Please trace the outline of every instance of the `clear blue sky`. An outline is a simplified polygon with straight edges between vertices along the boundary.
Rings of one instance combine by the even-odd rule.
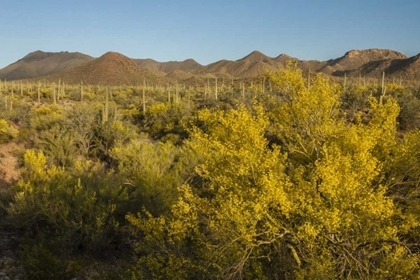
[[[174,0],[170,1],[154,0],[122,0],[118,1],[80,0],[61,1],[55,0],[0,0],[0,69],[36,50],[55,52],[64,51],[77,51],[96,57],[100,56],[108,51],[116,51],[132,58],[152,58],[158,61],[181,60],[192,58],[204,65],[223,59],[236,60],[245,56],[254,50],[258,50],[269,56],[274,57],[282,53],[303,59],[313,59],[324,60],[341,56],[347,51],[353,49],[382,48],[397,50],[409,56],[420,54],[420,0],[324,0],[251,0]]]

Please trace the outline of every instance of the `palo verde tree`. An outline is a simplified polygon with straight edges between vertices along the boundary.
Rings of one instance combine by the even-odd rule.
[[[394,154],[401,144],[396,137],[396,118],[400,109],[394,100],[370,98],[370,119],[362,122],[360,115],[352,123],[348,123],[340,110],[340,88],[322,76],[315,76],[307,87],[301,71],[290,64],[287,69],[269,76],[278,94],[269,104],[270,112],[266,113],[264,105],[254,105],[252,109],[241,107],[237,110],[211,112],[205,109],[198,114],[199,126],[192,128],[186,145],[195,151],[202,160],[195,170],[197,179],[180,187],[181,195],[169,214],[157,217],[149,214],[128,215],[128,219],[138,232],[137,250],[140,256],[132,272],[133,279],[164,279],[170,277],[174,279],[285,279],[418,279],[419,257],[413,250],[414,233],[419,224],[417,207],[409,206],[419,202],[417,196],[406,197],[412,204],[402,206],[396,198],[396,187],[391,185],[388,176],[397,168],[401,168],[401,158]],[[275,135],[278,144],[270,143],[266,137],[268,131]]]

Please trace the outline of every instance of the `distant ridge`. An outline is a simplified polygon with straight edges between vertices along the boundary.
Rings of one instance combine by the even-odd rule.
[[[265,55],[258,51],[253,51],[253,52],[241,59],[234,61],[226,60],[222,60],[208,65],[202,68],[198,73],[202,74],[209,73],[219,77],[234,78],[249,78],[257,76],[263,73],[268,70],[277,70],[283,66],[280,61],[280,64],[274,59]]]
[[[21,59],[0,70],[0,80],[15,80],[33,78],[52,74],[70,69],[76,67],[93,60],[93,57],[77,52],[69,53],[71,52],[60,52],[56,53],[48,52],[37,51],[30,53]]]
[[[231,79],[254,78],[268,71],[274,71],[284,68],[290,60],[296,61],[299,68],[305,71],[318,72],[337,77],[349,76],[380,77],[383,71],[389,77],[395,77],[407,79],[420,79],[420,54],[412,57],[408,57],[401,53],[395,51],[383,49],[368,49],[364,50],[351,50],[338,58],[325,61],[309,60],[300,60],[283,53],[276,57],[270,57],[258,51],[254,51],[239,60],[221,60],[204,66],[191,59],[180,61],[158,62],[152,59],[132,59],[115,52],[109,52],[96,59],[80,53],[70,53],[66,52],[54,53],[48,53],[37,51],[29,54],[20,60],[0,70],[0,79],[10,80],[31,78],[49,80],[56,80],[60,79],[68,83],[79,83],[83,80],[85,83],[111,85],[134,84],[140,83],[145,79],[157,82],[170,83],[177,81],[185,81],[198,82],[217,77]]]
[[[160,71],[165,73],[169,73],[177,70],[188,71],[195,71],[201,69],[203,66],[192,59],[188,59],[180,62],[179,61],[159,62],[156,61],[152,59],[133,59],[139,67],[145,69],[155,71]]]

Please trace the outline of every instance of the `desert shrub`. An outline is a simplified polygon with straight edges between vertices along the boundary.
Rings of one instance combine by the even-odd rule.
[[[130,139],[134,139],[137,138],[137,134],[136,129],[132,124],[128,122],[123,122],[118,120],[116,121],[109,121],[97,126],[94,131],[95,135],[93,140],[95,145],[94,150],[96,157],[109,164],[112,164],[112,159],[109,154],[109,151],[117,144],[123,144],[128,143]]]
[[[52,252],[51,245],[47,244],[45,240],[31,240],[27,240],[26,244],[22,244],[22,250],[19,255],[26,279],[42,280],[47,279],[67,280],[74,279],[75,276],[80,273],[80,267],[77,262],[69,260],[62,254],[56,254]]]
[[[99,125],[100,121],[100,104],[98,103],[93,106],[86,104],[78,104],[70,109],[66,111],[64,120],[63,125],[65,126],[65,130],[73,135],[75,144],[77,149],[77,154],[88,158],[95,146],[95,131]]]
[[[74,133],[70,131],[63,126],[60,126],[56,124],[50,129],[40,132],[37,136],[35,140],[35,147],[41,149],[44,153],[55,165],[60,166],[71,166],[76,158],[78,154],[78,149],[76,145],[76,139]]]
[[[62,115],[63,111],[59,106],[55,105],[45,105],[32,109],[30,117],[30,127],[38,132],[44,130],[48,129],[56,124],[60,124],[62,121]]]
[[[367,121],[368,115],[367,116],[369,105],[368,97],[370,96],[369,89],[365,86],[359,86],[355,88],[351,88],[341,94],[341,106],[345,115],[347,120],[352,122],[361,114],[364,121]]]
[[[399,86],[392,84],[387,85],[387,94],[395,98],[398,103],[400,107],[400,111],[399,115],[397,119],[398,123],[398,128],[403,131],[405,131],[420,128],[420,115],[418,109],[420,106],[420,100],[413,94],[412,90]]]
[[[120,175],[125,179],[127,184],[131,185],[134,189],[135,193],[130,202],[132,206],[129,211],[135,213],[140,205],[155,215],[159,215],[168,212],[171,206],[178,197],[178,187],[191,176],[193,167],[197,160],[194,153],[185,147],[181,148],[174,146],[171,142],[163,143],[160,142],[154,143],[143,140],[134,140],[124,145],[118,145],[112,149],[110,153],[113,159],[118,165],[117,169]]]
[[[120,110],[119,111],[123,119],[126,119],[134,121],[134,120],[138,119],[141,114],[139,110],[136,106],[135,104],[131,103],[124,108]]]
[[[144,117],[143,125],[151,137],[155,139],[159,139],[163,137],[167,134],[177,134],[183,137],[187,136],[186,135],[186,130],[182,123],[187,123],[191,115],[191,110],[187,108],[184,104],[157,103],[150,106]]]
[[[47,159],[41,151],[28,150],[24,156],[24,169],[22,173],[22,178],[14,187],[14,198],[8,210],[10,223],[36,235],[41,232],[48,233],[48,238],[60,238],[62,245],[75,249],[83,249],[87,251],[96,251],[102,248],[107,248],[117,237],[119,224],[123,219],[125,213],[121,213],[119,208],[128,198],[127,191],[116,176],[111,172],[106,171],[100,163],[84,162],[76,162],[73,168],[67,170],[61,167],[47,164]]]
[[[6,120],[2,119],[0,119],[0,143],[3,143],[8,142],[13,139],[17,137],[19,133],[19,131],[9,124]]]

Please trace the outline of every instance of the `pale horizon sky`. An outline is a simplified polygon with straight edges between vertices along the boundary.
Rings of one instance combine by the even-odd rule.
[[[75,0],[65,2],[49,0],[42,1],[16,0],[1,2],[0,33],[0,69],[20,59],[29,53],[38,50],[53,52],[67,51],[83,53],[97,58],[108,51],[119,52],[131,58],[151,58],[158,61],[180,61],[191,58],[204,65],[212,63],[222,59],[237,60],[256,50],[274,58],[282,53],[305,60],[313,59],[326,60],[339,57],[349,50],[374,48],[389,49],[400,52],[410,57],[420,53],[420,0],[392,0],[355,0],[351,1],[335,0],[282,0],[261,0],[257,1],[219,0],[210,1],[196,0],[163,1],[119,0],[121,1]]]

